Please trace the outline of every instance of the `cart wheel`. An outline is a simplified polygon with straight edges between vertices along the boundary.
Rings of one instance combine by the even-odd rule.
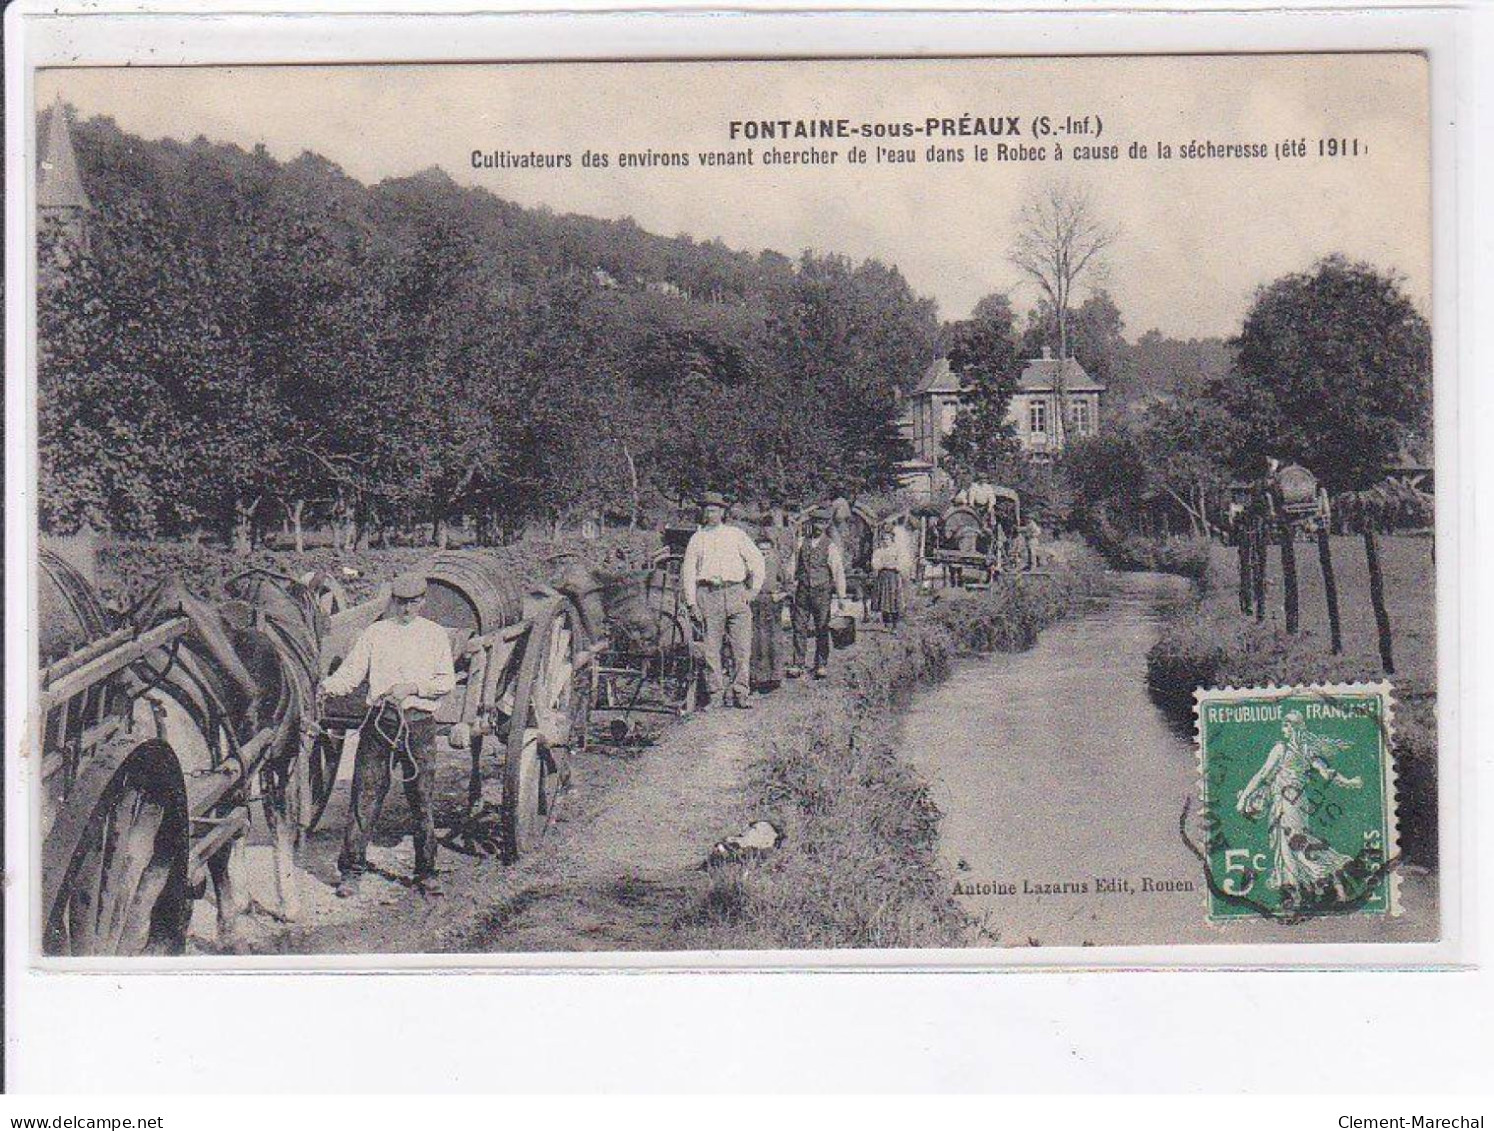
[[[589,700],[577,677],[576,662],[586,643],[579,612],[573,603],[558,598],[542,605],[535,616],[521,659],[508,742],[502,803],[504,856],[511,861],[535,848],[553,819],[560,790],[567,783],[569,750],[584,743],[589,713]]]
[[[43,948],[47,954],[70,956],[176,954],[184,952],[191,905],[187,882],[189,840],[184,781],[177,758],[165,742],[151,741],[138,745],[119,761],[103,758],[70,791],[66,811],[49,834],[44,849],[45,922]]]
[[[318,733],[308,757],[298,763],[296,773],[307,775],[307,786],[305,795],[293,790],[293,796],[304,796],[307,807],[300,812],[300,828],[308,834],[316,829],[331,798],[344,748],[345,734]]]

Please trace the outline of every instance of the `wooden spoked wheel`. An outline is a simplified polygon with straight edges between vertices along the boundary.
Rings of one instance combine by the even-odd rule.
[[[511,861],[534,849],[554,818],[558,796],[567,780],[570,751],[584,744],[591,698],[577,669],[586,641],[578,608],[566,599],[553,599],[540,606],[525,644],[520,664],[506,754],[502,803],[504,856]]]
[[[189,845],[185,792],[177,759],[165,742],[147,742],[137,747],[116,765],[111,759],[71,792],[69,808],[47,836],[45,876],[57,877],[55,889],[47,891],[43,949],[50,955],[76,956],[181,954],[184,950],[191,905],[187,883]]]

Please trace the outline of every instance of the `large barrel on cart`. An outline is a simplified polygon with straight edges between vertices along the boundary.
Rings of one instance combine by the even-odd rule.
[[[194,900],[215,886],[222,923],[231,873],[224,862],[248,831],[251,811],[262,809],[278,839],[296,822],[311,829],[327,807],[346,737],[367,714],[362,695],[330,704],[318,715],[310,689],[345,657],[360,630],[384,615],[387,593],[326,619],[305,585],[272,571],[253,569],[229,584],[229,599],[214,605],[191,596],[126,617],[110,614],[78,570],[44,548],[40,557],[40,674],[43,951],[56,956],[182,953]],[[585,740],[592,655],[578,604],[553,589],[523,586],[493,560],[475,553],[437,555],[422,566],[429,582],[426,616],[447,628],[458,684],[437,706],[438,731],[448,746],[472,754],[469,802],[478,807],[484,773],[500,776],[502,789],[495,848],[511,860],[534,846],[553,819],[573,751]]]
[[[438,554],[418,567],[428,581],[424,616],[447,629],[457,677],[456,688],[437,705],[437,734],[447,747],[471,754],[468,809],[475,816],[483,805],[483,779],[499,774],[502,784],[498,835],[502,854],[510,860],[532,849],[554,819],[559,794],[570,776],[570,755],[585,743],[591,695],[590,680],[593,655],[580,608],[574,600],[549,587],[524,585],[492,557],[476,550]],[[362,723],[367,709],[361,696],[329,701],[320,720],[314,759],[318,814],[329,796],[346,735]],[[371,600],[334,615],[322,653],[325,670],[335,670],[362,630],[384,615],[388,602],[386,590]]]

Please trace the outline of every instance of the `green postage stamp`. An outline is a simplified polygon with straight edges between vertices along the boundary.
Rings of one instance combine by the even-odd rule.
[[[1394,770],[1391,755],[1392,700],[1389,684],[1383,682],[1284,688],[1201,689],[1195,693],[1203,805],[1209,920],[1220,922],[1256,916],[1289,921],[1335,914],[1396,915],[1397,838]]]

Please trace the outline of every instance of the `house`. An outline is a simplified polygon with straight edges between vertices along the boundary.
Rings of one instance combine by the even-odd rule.
[[[1066,437],[1094,434],[1098,429],[1104,385],[1090,377],[1073,357],[1060,362],[1046,348],[1042,357],[1026,360],[1007,413],[1023,451],[1037,459],[1050,459],[1060,451]],[[960,384],[945,357],[933,361],[919,385],[906,397],[900,425],[912,445],[914,457],[903,465],[904,481],[913,488],[936,489],[946,477],[939,468],[943,458],[942,442],[953,426],[960,403]],[[1059,401],[1067,403],[1066,427],[1059,429]]]
[[[1028,359],[1019,379],[1017,392],[1012,397],[1008,418],[1014,423],[1023,452],[1036,457],[1049,459],[1060,451],[1066,438],[1093,434],[1098,430],[1101,398],[1106,387],[1089,376],[1076,359],[1054,359],[1045,347],[1042,358]],[[1060,428],[1059,416],[1061,404],[1066,408],[1066,416]]]

